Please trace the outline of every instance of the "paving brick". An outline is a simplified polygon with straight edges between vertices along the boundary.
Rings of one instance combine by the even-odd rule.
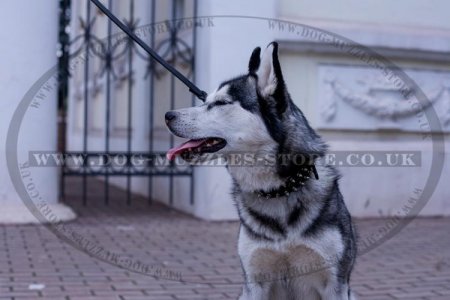
[[[237,222],[210,222],[199,220],[157,204],[148,207],[146,199],[134,196],[130,207],[125,205],[126,196],[121,190],[110,188],[110,206],[103,206],[103,185],[95,181],[89,182],[89,198],[87,207],[81,205],[79,182],[70,180],[67,201],[79,214],[78,220],[64,225],[105,250],[142,263],[141,267],[148,268],[161,277],[156,277],[130,271],[99,260],[73,247],[57,237],[42,226],[0,226],[0,300],[34,299],[93,300],[113,299],[124,300],[154,299],[159,300],[218,299],[236,299],[241,291],[243,278],[236,250],[236,239],[239,226]],[[423,218],[414,220],[409,226],[379,247],[358,257],[352,280],[352,288],[360,299],[377,300],[402,299],[450,299],[450,238],[448,234],[450,218]],[[383,226],[388,221],[381,219],[356,220],[357,228],[362,239],[375,229]],[[29,284],[46,284],[42,290],[29,290]]]

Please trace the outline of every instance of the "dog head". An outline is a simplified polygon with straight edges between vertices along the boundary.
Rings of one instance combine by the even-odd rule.
[[[323,155],[327,147],[310,126],[300,110],[292,101],[285,85],[278,56],[278,43],[271,43],[265,50],[261,58],[261,48],[257,48],[252,52],[248,66],[248,73],[224,82],[213,92],[209,94],[205,102],[201,105],[167,112],[165,116],[168,128],[174,135],[189,139],[186,143],[169,150],[167,157],[171,159],[178,155],[187,161],[207,159],[209,153],[223,153],[226,157],[227,153],[241,153],[250,152],[258,154],[286,154]],[[292,165],[289,161],[278,167],[279,176],[285,177]]]

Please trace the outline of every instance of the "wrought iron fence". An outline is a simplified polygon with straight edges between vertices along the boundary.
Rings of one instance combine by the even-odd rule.
[[[71,73],[70,62],[79,55],[83,55],[82,87],[83,91],[77,95],[83,103],[81,139],[82,143],[82,151],[66,151],[66,147],[61,147],[65,157],[83,156],[82,165],[75,165],[68,160],[64,160],[61,179],[61,189],[63,199],[68,176],[78,176],[82,178],[82,204],[87,204],[88,198],[87,187],[89,178],[95,176],[103,177],[105,205],[109,203],[109,194],[110,176],[126,176],[127,204],[131,204],[132,194],[131,179],[136,176],[148,177],[148,200],[151,204],[154,186],[153,179],[157,176],[168,176],[169,203],[173,204],[174,190],[174,177],[181,176],[188,177],[190,181],[189,202],[193,204],[193,169],[189,166],[180,167],[170,163],[163,165],[154,165],[158,158],[163,158],[165,154],[154,150],[155,140],[154,132],[155,108],[158,104],[155,97],[155,85],[159,75],[159,71],[152,58],[138,48],[129,37],[123,35],[119,38],[113,34],[113,24],[108,20],[106,37],[102,40],[93,29],[100,13],[90,1],[86,1],[83,16],[79,16],[81,32],[70,40],[67,39],[67,33],[65,29],[60,30],[60,106],[61,125],[65,127],[68,115],[73,113],[66,101],[75,101],[74,97],[68,96],[67,89],[77,88],[69,85]],[[195,82],[195,60],[197,0],[191,1],[193,26],[188,35],[179,36],[181,29],[176,20],[182,17],[177,9],[182,5],[189,5],[184,1],[171,0],[171,19],[164,21],[168,36],[158,41],[155,36],[155,30],[150,30],[150,47],[156,50],[162,57],[173,65],[183,64],[191,80]],[[145,76],[138,80],[146,80],[149,88],[148,119],[148,152],[136,151],[132,146],[133,131],[132,126],[133,117],[132,110],[134,95],[135,75],[132,70],[138,61],[145,62],[147,70]],[[126,102],[127,108],[125,137],[123,139],[125,151],[111,151],[111,112],[112,86],[126,81]],[[104,116],[103,151],[92,151],[90,144],[89,117],[92,99],[90,93],[98,80],[103,80],[105,87],[104,99],[105,107]],[[135,0],[128,0],[128,15],[124,21],[134,32],[142,25],[140,20],[135,17]],[[93,158],[106,157],[119,156],[126,162],[120,166],[91,164]],[[61,26],[67,27],[68,22],[67,17],[70,13],[71,5],[69,0],[61,0]],[[175,77],[171,75],[167,93],[171,109],[175,109]],[[153,0],[150,3],[150,24],[156,24],[156,15],[159,1]],[[101,62],[100,70],[93,76],[90,69],[92,65],[91,58]],[[145,157],[145,163],[137,167],[131,161],[137,156]],[[118,69],[116,62],[120,60],[126,64],[126,72]],[[107,0],[108,9],[113,10],[118,1]],[[169,136],[170,146],[173,147],[174,137]],[[190,103],[194,104],[195,100],[193,96]],[[68,135],[74,133],[63,131]],[[125,0],[120,0],[122,5]]]

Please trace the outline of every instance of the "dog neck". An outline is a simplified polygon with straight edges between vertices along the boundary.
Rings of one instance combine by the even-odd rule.
[[[290,193],[295,192],[301,190],[307,181],[313,176],[318,179],[317,169],[316,171],[315,165],[309,165],[307,166],[299,167],[296,173],[289,177],[285,180],[284,184],[276,188],[269,190],[263,189],[254,192],[260,197],[268,199],[271,198],[276,198],[284,196],[289,196]]]
[[[282,196],[298,190],[312,177],[318,179],[318,175],[314,165],[309,165],[307,166],[300,166],[292,175],[285,178],[281,178],[276,167],[272,166],[263,167],[261,166],[228,166],[228,171],[242,192],[247,192],[254,193],[261,197],[268,198],[273,198]]]
[[[234,180],[239,186],[241,191],[246,192],[252,192],[264,189],[270,190],[276,188],[280,186],[284,183],[284,179],[280,178],[275,167],[271,166],[264,167],[262,166],[228,166],[228,170],[230,174]]]

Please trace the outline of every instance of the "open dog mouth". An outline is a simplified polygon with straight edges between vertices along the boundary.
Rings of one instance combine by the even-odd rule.
[[[196,156],[206,153],[213,153],[218,151],[225,147],[227,143],[225,139],[214,137],[198,139],[192,139],[180,145],[168,150],[166,155],[167,159],[172,160],[178,155],[182,158],[186,160],[194,158]]]

